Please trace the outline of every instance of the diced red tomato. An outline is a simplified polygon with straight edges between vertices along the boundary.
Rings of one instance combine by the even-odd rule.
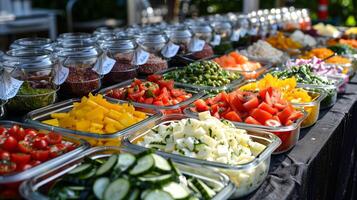
[[[201,99],[198,100],[194,102],[196,103],[194,103],[196,108],[198,112],[203,112],[209,110],[209,108],[205,101]]]
[[[18,143],[16,139],[14,137],[10,136],[8,137],[7,137],[1,147],[5,150],[7,151],[11,151],[10,152],[15,150],[17,146],[17,142]]]
[[[61,143],[62,139],[62,136],[59,134],[52,132],[51,132],[47,134],[46,139],[48,143],[49,144],[51,145]]]
[[[252,97],[252,98],[243,104],[243,106],[245,109],[245,110],[249,111],[253,109],[258,107],[259,103],[259,101],[257,97]]]
[[[155,101],[154,100],[153,105],[161,106],[164,106],[164,103],[161,101]]]
[[[252,111],[251,116],[261,123],[261,124],[265,124],[266,121],[270,119],[272,119],[273,115],[268,112],[258,108]]]
[[[223,117],[228,120],[238,122],[242,122],[242,120],[239,116],[235,111],[231,111],[227,113],[223,116]]]
[[[288,118],[288,120],[292,120],[290,121],[294,122],[302,117],[303,117],[303,113],[299,111],[294,111]]]
[[[285,122],[285,126],[289,126],[293,124],[294,123],[290,120],[288,120]]]
[[[29,162],[31,158],[32,157],[28,154],[20,153],[12,153],[11,156],[11,161],[15,163],[20,166],[21,165],[23,165],[29,163]]]
[[[152,98],[146,98],[144,102],[146,104],[152,104],[154,100],[154,98],[150,97]]]
[[[285,110],[283,110],[277,114],[277,115],[282,123],[285,124],[286,124],[287,119],[288,119],[293,112],[294,111],[292,107],[293,106],[287,106],[283,109]]]
[[[165,87],[171,90],[172,89],[174,88],[174,81],[172,80],[159,80],[158,83],[160,87]]]
[[[246,118],[244,122],[249,124],[260,125],[261,125],[261,123],[257,121],[257,120],[250,116]]]
[[[31,152],[31,156],[34,160],[38,160],[42,162],[47,161],[49,159],[49,155],[50,151],[48,150],[35,150]]]
[[[148,81],[152,82],[156,82],[162,79],[162,76],[161,75],[153,74],[154,75],[149,75],[147,78]]]
[[[279,111],[275,108],[274,108],[268,104],[264,102],[263,102],[257,107],[263,110],[268,112],[273,115],[277,113]]]

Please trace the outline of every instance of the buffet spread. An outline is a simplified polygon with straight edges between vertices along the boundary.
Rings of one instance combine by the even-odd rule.
[[[232,13],[186,20],[179,24],[164,23],[129,27],[121,29],[98,28],[94,33],[63,33],[54,41],[44,38],[25,38],[16,40],[0,58],[0,80],[1,118],[5,120],[0,122],[0,195],[14,198],[41,199],[139,199],[151,200],[195,199],[223,199],[244,197],[258,188],[266,178],[272,154],[282,154],[292,149],[299,139],[300,129],[313,126],[319,118],[320,110],[332,108],[340,94],[344,94],[347,82],[354,76],[357,66],[357,28],[336,27],[328,24],[312,25],[307,9],[281,8],[253,12],[246,15]],[[7,121],[15,116],[25,116],[23,122]]]

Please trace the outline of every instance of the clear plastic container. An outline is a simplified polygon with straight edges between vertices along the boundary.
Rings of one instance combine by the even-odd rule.
[[[321,101],[325,99],[326,95],[326,94],[323,90],[313,89],[305,87],[304,89],[308,91],[310,97],[312,97],[313,101],[304,103],[292,103],[292,105],[296,108],[303,108],[307,114],[306,118],[302,121],[301,126],[301,128],[305,128],[309,127],[313,125],[317,122],[319,115],[320,109],[320,105]]]
[[[20,190],[22,196],[28,199],[32,200],[36,200],[49,199],[47,195],[48,190],[52,184],[52,183],[66,174],[73,169],[86,158],[100,158],[107,157],[114,153],[127,152],[127,149],[123,149],[114,147],[96,147],[88,150],[84,152],[80,155],[74,159],[40,175],[29,180],[23,183]],[[234,191],[234,186],[232,182],[230,182],[227,176],[223,174],[207,168],[202,168],[198,169],[191,166],[178,163],[174,163],[176,165],[183,175],[189,175],[197,178],[205,182],[209,185],[213,185],[222,189],[211,199],[214,200],[228,199]]]
[[[138,76],[138,66],[133,64],[133,58],[135,50],[137,47],[133,37],[121,36],[115,36],[113,37],[109,37],[102,41],[101,47],[108,57],[115,59],[115,63],[112,69],[109,73],[105,75],[103,79],[105,84],[108,85],[116,84],[127,80],[132,79]]]
[[[175,84],[180,87],[182,87],[188,89],[194,89],[211,93],[214,93],[222,91],[228,91],[234,88],[238,85],[242,83],[244,81],[244,77],[243,76],[239,76],[239,78],[225,85],[220,87],[206,86],[195,85],[182,83],[175,81]],[[182,70],[179,68],[169,68],[169,69],[158,72],[157,74],[160,74],[164,76],[167,73],[177,70]]]
[[[47,38],[44,38],[34,37],[32,38],[23,38],[16,40],[10,45],[10,49],[14,49],[29,48],[35,48],[42,49],[46,50],[53,51],[54,44],[51,39]]]
[[[303,111],[304,116],[296,121],[294,124],[287,126],[273,127],[261,125],[257,125],[249,124],[241,122],[232,122],[233,124],[242,129],[253,130],[257,130],[269,132],[274,134],[279,137],[282,143],[281,144],[275,151],[274,154],[280,154],[285,152],[289,150],[294,147],[294,146],[297,142],[299,138],[301,124],[305,119],[307,116],[307,112]],[[189,107],[184,110],[185,114],[192,117],[196,117],[197,113],[192,111]]]
[[[215,21],[210,24],[212,25],[215,35],[216,35],[220,37],[220,41],[219,44],[215,45],[214,44],[213,50],[214,48],[214,53],[219,55],[224,54],[228,52],[233,50],[233,45],[231,44],[231,40],[232,32],[233,32],[231,23],[227,21]]]
[[[120,146],[122,137],[127,134],[131,133],[137,129],[143,124],[151,122],[162,115],[161,113],[156,110],[145,108],[140,107],[136,106],[135,108],[140,111],[145,112],[149,117],[137,123],[118,132],[109,134],[99,134],[87,132],[79,131],[53,126],[45,124],[41,122],[45,120],[51,119],[51,113],[68,112],[73,108],[73,103],[80,102],[80,99],[71,99],[66,101],[60,102],[47,107],[29,112],[26,117],[26,122],[37,125],[38,127],[42,127],[53,130],[57,132],[65,132],[73,136],[73,137],[77,137],[85,140],[89,142],[93,146],[103,146],[101,145],[110,146]]]
[[[192,103],[196,100],[204,95],[205,94],[201,91],[192,89],[186,89],[181,87],[177,85],[175,85],[175,89],[176,88],[184,89],[187,93],[191,93],[192,97],[186,100],[174,105],[164,106],[159,106],[151,104],[148,104],[136,102],[131,102],[134,106],[138,106],[147,108],[152,109],[156,109],[160,110],[165,114],[177,113],[181,113],[184,108],[188,105]],[[135,80],[129,80],[122,83],[117,84],[103,89],[98,92],[102,94],[103,94],[106,98],[114,102],[122,103],[126,102],[130,102],[127,100],[122,100],[107,96],[107,92],[108,92],[113,89],[125,88],[130,87],[131,83]],[[141,81],[145,81],[147,80],[143,80]]]
[[[95,44],[95,39],[86,34],[83,35],[81,34],[76,35],[75,33],[71,34],[65,35],[58,39],[59,43],[56,47],[55,51],[61,65],[69,70],[67,78],[62,85],[60,92],[68,96],[80,97],[86,95],[91,92],[95,92],[97,90],[101,87],[101,82],[102,76],[92,69],[99,60],[102,53],[101,49]],[[84,39],[76,39],[82,37]]]
[[[224,173],[229,176],[230,180],[236,185],[236,190],[231,198],[236,198],[244,196],[250,193],[259,187],[266,177],[268,173],[271,155],[274,150],[280,145],[281,141],[277,137],[272,134],[265,132],[253,130],[248,130],[248,133],[253,140],[253,141],[258,142],[267,146],[265,150],[258,155],[255,159],[248,163],[240,165],[232,165],[198,159],[175,154],[167,153],[158,150],[157,153],[165,157],[170,158],[177,162],[183,163],[195,166],[198,169],[205,169],[201,167],[206,167],[214,169]],[[169,115],[156,119],[154,123],[146,124],[140,128],[140,130],[132,134],[125,137],[124,141],[124,145],[132,151],[143,151],[147,149],[136,144],[150,129],[160,124],[166,124],[174,121],[183,119],[189,117],[184,115]],[[237,128],[242,128],[241,126],[237,126]]]
[[[17,193],[17,189],[20,183],[23,181],[38,175],[45,172],[74,158],[79,154],[85,150],[89,148],[89,144],[83,140],[73,137],[69,135],[65,132],[57,132],[63,136],[63,140],[72,142],[78,146],[75,149],[57,157],[49,160],[26,170],[3,175],[0,176],[0,193],[7,191],[12,191]],[[48,131],[52,131],[52,129],[44,128],[45,127],[40,127],[36,125],[25,124],[11,121],[0,121],[0,125],[7,128],[11,128],[14,124],[25,128],[29,128],[37,130],[41,130],[45,132]]]
[[[168,64],[166,59],[161,55],[161,51],[169,41],[167,36],[163,32],[155,31],[147,31],[138,35],[136,41],[140,48],[141,48],[145,51],[150,53],[149,57],[146,63],[139,66],[138,72],[145,75],[152,74],[162,70],[164,70],[168,68]]]
[[[16,96],[8,101],[7,105],[6,105],[9,110],[13,110],[25,112],[46,106],[54,103],[57,99],[57,91],[60,87],[53,83],[55,75],[54,69],[57,61],[48,50],[31,48],[24,48],[20,49],[14,49],[7,52],[4,56],[3,68],[10,74],[10,76],[18,80],[24,81],[21,86]]]

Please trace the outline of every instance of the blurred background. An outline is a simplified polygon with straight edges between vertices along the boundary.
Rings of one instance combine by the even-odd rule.
[[[17,38],[38,36],[54,38],[60,33],[67,32],[92,32],[96,28],[101,26],[120,27],[136,24],[156,23],[164,20],[170,22],[178,22],[184,18],[232,12],[248,12],[253,10],[286,6],[293,6],[297,8],[308,8],[313,22],[324,21],[335,25],[350,26],[356,26],[357,6],[357,0],[246,0],[57,0],[53,1],[45,0],[0,0],[0,50],[4,50],[8,48],[9,44]]]

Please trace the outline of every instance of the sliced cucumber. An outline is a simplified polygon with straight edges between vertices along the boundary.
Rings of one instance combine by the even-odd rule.
[[[92,166],[91,164],[87,163],[83,164],[82,164],[78,166],[69,172],[68,174],[76,175],[78,174],[82,174],[87,172],[91,170]]]
[[[154,164],[155,162],[153,157],[152,154],[151,154],[144,156],[138,159],[136,164],[133,169],[130,170],[129,174],[133,175],[137,175],[142,174],[147,172],[154,167]]]
[[[139,197],[140,192],[139,189],[134,189],[134,190],[130,192],[130,196],[129,196],[128,200],[137,200]]]
[[[110,156],[108,160],[103,164],[99,167],[96,173],[97,176],[100,176],[110,171],[110,169],[114,166],[117,161],[118,156],[117,155],[114,155]]]
[[[126,199],[124,198],[128,195],[130,188],[130,184],[128,180],[123,178],[119,178],[108,185],[108,186],[105,190],[103,198],[105,200],[117,200]]]
[[[173,200],[173,197],[168,193],[164,191],[158,190],[153,190],[149,192],[148,192],[145,196],[144,200]]]
[[[140,180],[140,181],[156,183],[160,183],[162,184],[167,183],[167,182],[172,180],[174,178],[172,174],[166,174],[164,175],[157,176],[155,175],[150,175],[137,178]]]
[[[190,194],[187,188],[186,188],[180,184],[175,182],[171,182],[163,186],[162,190],[168,193],[175,199],[183,199],[188,198]]]
[[[155,167],[160,170],[165,171],[170,171],[171,169],[171,167],[168,161],[162,157],[158,155],[154,154],[152,154],[153,159],[154,157],[155,163]]]
[[[192,181],[192,182],[197,188],[201,193],[202,195],[205,199],[209,199],[213,198],[216,194],[216,192],[214,191],[203,182],[201,180],[194,178]]]
[[[198,196],[201,198],[202,198],[201,192],[199,190],[192,182],[192,180],[187,180],[187,184],[190,189]]]
[[[110,179],[106,177],[101,177],[103,178],[99,178],[95,181],[92,190],[93,188],[93,192],[98,199],[103,199],[103,195],[105,190],[108,186],[110,182]]]
[[[84,174],[79,175],[78,178],[81,179],[88,179],[96,175],[96,170],[97,172],[96,168],[92,168],[90,171]]]
[[[150,191],[151,193],[151,190],[143,190],[145,191],[141,192],[140,199],[145,199],[145,198]]]
[[[129,168],[135,163],[136,159],[133,155],[127,153],[123,153],[119,155],[118,154],[118,159],[116,164],[114,168],[117,169],[119,168],[120,169],[123,171],[124,171]]]
[[[80,191],[85,190],[85,187],[83,186],[68,186],[67,188],[74,191]]]

